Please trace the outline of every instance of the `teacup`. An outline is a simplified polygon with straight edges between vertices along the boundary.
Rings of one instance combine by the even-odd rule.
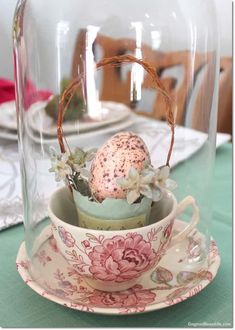
[[[151,218],[153,223],[143,227],[125,230],[110,231],[89,229],[76,226],[77,222],[77,213],[72,194],[68,188],[64,187],[57,190],[51,197],[49,204],[49,215],[53,224],[52,229],[55,238],[59,249],[68,262],[78,273],[82,275],[89,285],[96,289],[107,291],[119,291],[128,289],[137,283],[141,277],[152,270],[159,262],[169,247],[185,239],[190,232],[195,228],[199,220],[199,209],[193,197],[189,195],[179,203],[170,191],[166,191],[162,199],[155,206],[156,219]],[[172,230],[175,219],[189,206],[193,206],[193,211],[190,223],[180,232],[173,236]]]

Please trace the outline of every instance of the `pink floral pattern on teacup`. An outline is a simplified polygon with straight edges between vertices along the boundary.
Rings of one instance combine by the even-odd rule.
[[[90,246],[90,242],[87,240],[85,240],[81,242],[84,248],[89,248]]]
[[[91,280],[106,281],[121,283],[136,279],[156,265],[165,253],[171,237],[173,220],[164,227],[152,228],[149,231],[142,235],[136,232],[125,233],[125,235],[118,235],[106,237],[103,234],[97,235],[87,232],[83,233],[82,236],[75,239],[75,236],[62,226],[53,229],[58,245],[58,247],[76,271],[83,275],[88,276]]]
[[[88,255],[92,264],[89,269],[95,279],[110,281],[122,282],[128,280],[138,277],[142,273],[151,268],[155,261],[156,254],[153,250],[150,243],[145,241],[141,234],[137,234],[133,237],[129,236],[125,238],[122,236],[115,236],[110,239],[105,239],[100,245],[96,245]]]
[[[58,232],[61,239],[65,245],[69,248],[73,247],[75,244],[75,240],[71,234],[67,231],[66,231],[64,227],[60,226],[58,228]]]

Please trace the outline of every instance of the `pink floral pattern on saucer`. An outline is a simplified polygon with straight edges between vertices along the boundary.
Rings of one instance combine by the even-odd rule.
[[[64,274],[60,272],[60,278],[58,282],[57,281],[58,286],[55,290],[47,283],[45,283],[47,290],[42,294],[47,297],[48,293],[66,300],[67,298],[72,296],[75,294],[79,296],[83,303],[83,309],[94,313],[97,308],[114,309],[118,309],[120,314],[134,313],[139,312],[144,312],[147,305],[153,303],[156,297],[156,293],[148,289],[144,289],[142,285],[136,285],[129,289],[124,291],[118,292],[106,292],[93,289],[89,288],[86,284],[85,287],[79,279],[78,283],[79,285],[74,285],[69,281],[65,280]],[[81,305],[74,302],[69,304],[65,303],[67,307],[75,307],[76,309],[80,309]]]
[[[163,262],[165,258],[161,260],[152,273],[142,279],[130,289],[119,292],[106,292],[93,289],[86,283],[80,272],[70,266],[58,250],[54,237],[49,237],[45,232],[45,238],[34,257],[33,264],[29,261],[26,255],[25,244],[22,242],[17,258],[17,268],[22,278],[31,288],[42,296],[64,306],[82,311],[106,314],[129,314],[140,313],[168,307],[183,301],[195,295],[205,288],[214,278],[218,270],[220,263],[220,259],[215,242],[211,239],[210,250],[208,257],[209,268],[201,268],[196,271],[190,271],[166,266]],[[82,243],[88,254],[90,254],[91,260],[96,260],[99,268],[102,263],[103,254],[106,253],[106,249],[112,253],[120,248],[125,250],[134,247],[140,250],[151,252],[149,245],[138,234],[130,237],[122,238],[117,237],[111,242],[100,237],[90,237]],[[141,259],[141,251],[138,256],[129,252],[130,260],[134,260],[137,265],[144,268],[148,266],[152,259]],[[185,259],[188,254],[187,248],[193,241],[189,238],[185,248],[181,253],[181,258]],[[193,234],[195,240],[203,237],[202,233]],[[117,258],[115,253],[113,254],[119,262],[118,255],[119,251],[117,251]],[[176,226],[181,222],[177,220]],[[153,260],[156,256],[152,253]],[[136,269],[134,266],[133,270],[135,273]],[[170,249],[167,253],[171,253]]]
[[[118,308],[120,311],[120,313],[127,313],[131,311],[140,312],[144,312],[147,305],[153,303],[157,295],[152,290],[144,289],[142,285],[135,285],[135,286],[127,290],[119,292],[104,292],[96,290],[94,292],[89,298],[89,303],[90,301],[91,306],[98,306],[104,308]]]

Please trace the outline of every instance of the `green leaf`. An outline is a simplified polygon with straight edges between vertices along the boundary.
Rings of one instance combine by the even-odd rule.
[[[172,273],[170,271],[163,267],[159,266],[160,267],[157,267],[155,271],[151,274],[151,279],[156,283],[162,284],[167,283],[171,281],[172,281],[173,277]]]

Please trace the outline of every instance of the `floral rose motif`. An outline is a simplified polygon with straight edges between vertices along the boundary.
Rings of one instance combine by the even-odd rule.
[[[132,288],[124,291],[118,292],[106,292],[95,290],[92,296],[89,297],[89,301],[91,305],[102,307],[119,308],[138,308],[142,307],[144,311],[145,306],[151,303],[155,300],[156,294],[150,290],[146,289],[142,289],[142,285],[137,285]]]
[[[59,235],[64,244],[69,248],[73,247],[75,244],[75,240],[71,234],[67,231],[66,231],[64,227],[60,226],[58,228]]]
[[[96,279],[120,282],[130,280],[139,276],[140,274],[149,269],[155,264],[156,254],[151,247],[150,243],[145,241],[142,236],[138,234],[133,237],[124,237],[117,235],[110,239],[106,239],[99,245],[95,246],[91,252],[88,255],[91,261],[90,271]]]
[[[89,248],[90,246],[90,242],[87,240],[85,240],[81,242],[84,247],[85,248]]]

